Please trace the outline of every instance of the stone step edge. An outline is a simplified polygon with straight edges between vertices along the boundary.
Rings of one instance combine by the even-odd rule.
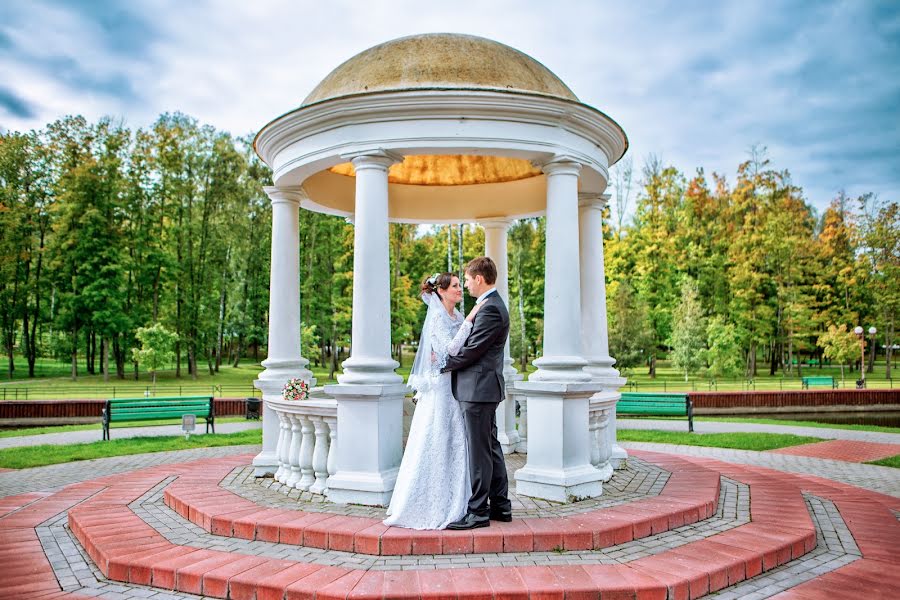
[[[103,574],[112,580],[222,598],[318,598],[346,598],[352,592],[354,598],[419,598],[440,596],[442,591],[455,590],[450,596],[492,595],[500,590],[525,597],[554,591],[602,593],[625,592],[641,598],[695,598],[747,579],[797,558],[816,547],[815,530],[751,523],[681,547],[623,565],[493,567],[423,571],[364,571],[181,546],[169,542],[128,509],[111,509],[108,505],[101,510],[70,510],[69,527]],[[728,547],[728,552],[714,552],[712,548]]]
[[[720,473],[707,469],[700,470],[694,465],[689,472],[674,471],[662,492],[658,496],[570,516],[516,519],[509,523],[492,522],[490,527],[466,531],[421,531],[386,526],[378,519],[285,509],[266,508],[210,483],[209,479],[176,481],[164,490],[163,502],[178,514],[214,535],[381,556],[525,552],[561,550],[596,550],[643,538],[706,519],[715,514],[720,491]]]

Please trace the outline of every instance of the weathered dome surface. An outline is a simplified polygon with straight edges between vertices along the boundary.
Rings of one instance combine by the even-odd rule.
[[[390,41],[361,52],[334,69],[310,94],[303,102],[303,106],[329,99],[372,92],[424,89],[480,89],[524,93],[536,93],[577,101],[575,94],[552,72],[533,58],[515,49],[495,41],[475,36],[443,33],[415,35]]]

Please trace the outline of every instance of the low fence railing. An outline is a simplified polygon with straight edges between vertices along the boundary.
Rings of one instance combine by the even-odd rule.
[[[137,397],[207,395],[218,397],[261,397],[261,392],[251,385],[228,385],[186,384],[182,385],[159,385],[87,386],[22,386],[0,385],[0,401],[14,400],[71,399],[99,399]]]

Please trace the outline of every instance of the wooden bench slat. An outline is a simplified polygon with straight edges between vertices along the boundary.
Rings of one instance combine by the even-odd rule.
[[[110,421],[148,420],[157,419],[176,418],[180,418],[185,414],[194,414],[198,417],[206,417],[209,413],[207,408],[202,410],[157,411],[134,412],[120,413],[112,413],[110,416]]]
[[[112,408],[115,412],[135,410],[155,410],[153,409],[165,410],[203,408],[208,408],[208,402],[204,403],[182,403],[156,404],[136,405],[114,406]]]

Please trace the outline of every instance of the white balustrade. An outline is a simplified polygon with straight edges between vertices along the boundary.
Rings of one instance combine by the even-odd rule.
[[[327,398],[315,398],[303,401],[273,401],[269,403],[281,423],[281,430],[277,447],[278,467],[275,479],[287,486],[318,494],[324,494],[327,488],[327,478],[334,473],[334,457],[337,439],[337,404],[335,400]]]

